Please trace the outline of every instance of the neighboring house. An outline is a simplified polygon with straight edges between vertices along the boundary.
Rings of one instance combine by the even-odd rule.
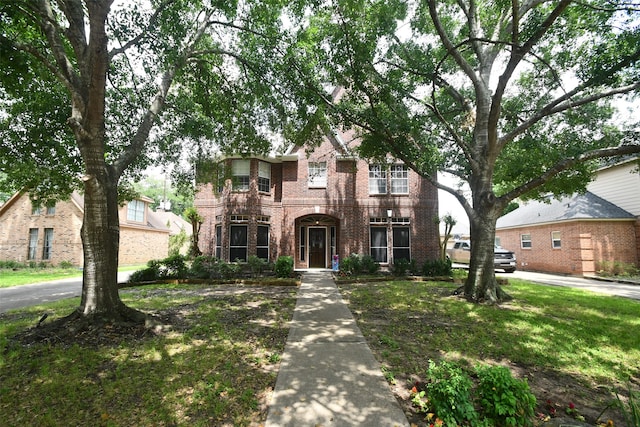
[[[80,231],[83,220],[84,199],[79,193],[73,193],[69,200],[61,201],[49,206],[34,206],[26,193],[17,193],[0,208],[0,259],[24,262],[43,262],[55,265],[65,261],[77,266],[84,264]],[[124,204],[119,210],[120,224],[120,242],[119,261],[120,265],[143,263],[151,259],[167,257],[169,229],[149,208],[150,198],[142,197]]]
[[[566,197],[561,200],[552,200],[548,203],[530,202],[500,218],[497,223],[496,237],[502,246],[516,252],[519,269],[577,275],[591,275],[606,266],[618,263],[639,265],[640,257],[640,176],[635,170],[638,162],[632,160],[601,169],[585,194]]]
[[[169,236],[175,236],[183,232],[187,238],[179,251],[181,255],[187,255],[190,243],[190,238],[192,234],[192,226],[190,222],[170,211],[159,208],[155,211],[155,216],[164,224],[169,228]]]
[[[351,254],[370,254],[383,265],[389,265],[401,258],[415,260],[419,267],[425,260],[438,258],[439,234],[434,219],[438,213],[437,189],[402,163],[389,158],[385,164],[370,164],[351,155],[343,142],[347,135],[335,133],[323,139],[319,146],[308,152],[302,147],[295,147],[286,155],[275,157],[231,157],[219,162],[219,176],[212,176],[209,184],[199,186],[194,203],[200,215],[204,218],[199,238],[201,252],[226,260],[246,260],[251,254],[272,261],[283,255],[293,256],[296,269],[331,267],[335,256],[341,259]]]

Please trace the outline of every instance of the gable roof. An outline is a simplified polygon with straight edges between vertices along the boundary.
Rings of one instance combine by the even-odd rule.
[[[500,229],[517,227],[525,225],[537,225],[564,221],[587,220],[634,220],[635,218],[632,214],[621,208],[590,192],[583,194],[577,194],[547,203],[537,201],[533,201],[526,204],[498,219],[496,227]]]

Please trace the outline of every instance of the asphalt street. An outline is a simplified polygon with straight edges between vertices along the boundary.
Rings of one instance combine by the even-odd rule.
[[[54,281],[33,284],[29,284],[0,289],[0,314],[12,309],[25,307],[72,297],[77,297],[81,295],[82,285],[82,277],[58,280]],[[126,282],[133,271],[118,272],[118,283]]]

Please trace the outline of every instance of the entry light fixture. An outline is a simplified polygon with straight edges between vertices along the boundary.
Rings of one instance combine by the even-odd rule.
[[[390,218],[391,218],[393,213],[392,209],[387,209],[387,217]]]

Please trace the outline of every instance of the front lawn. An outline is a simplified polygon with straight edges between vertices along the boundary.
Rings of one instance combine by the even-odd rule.
[[[424,415],[417,414],[410,401],[410,390],[416,382],[424,383],[429,360],[455,361],[471,369],[479,363],[508,366],[517,378],[526,378],[538,400],[538,412],[547,416],[551,412],[564,413],[571,402],[594,426],[598,414],[616,397],[612,390],[625,391],[629,382],[637,391],[640,383],[640,303],[629,299],[604,296],[575,289],[544,286],[512,279],[506,289],[516,299],[499,307],[473,304],[451,294],[456,285],[442,282],[398,282],[340,285],[341,290],[377,358],[383,365],[388,379],[395,383],[394,390],[412,420],[419,425]],[[603,417],[617,417],[610,410]]]
[[[278,364],[286,342],[288,326],[295,304],[296,287],[220,287],[163,285],[129,289],[122,292],[123,300],[129,305],[157,315],[169,326],[162,330],[149,330],[143,326],[129,329],[115,327],[76,337],[73,342],[54,335],[43,342],[28,344],[29,336],[23,336],[22,345],[9,338],[26,326],[34,326],[44,312],[50,313],[46,322],[71,312],[78,304],[77,298],[0,315],[0,424],[10,426],[30,425],[145,426],[245,426],[258,425],[266,420],[266,403],[275,384]]]

